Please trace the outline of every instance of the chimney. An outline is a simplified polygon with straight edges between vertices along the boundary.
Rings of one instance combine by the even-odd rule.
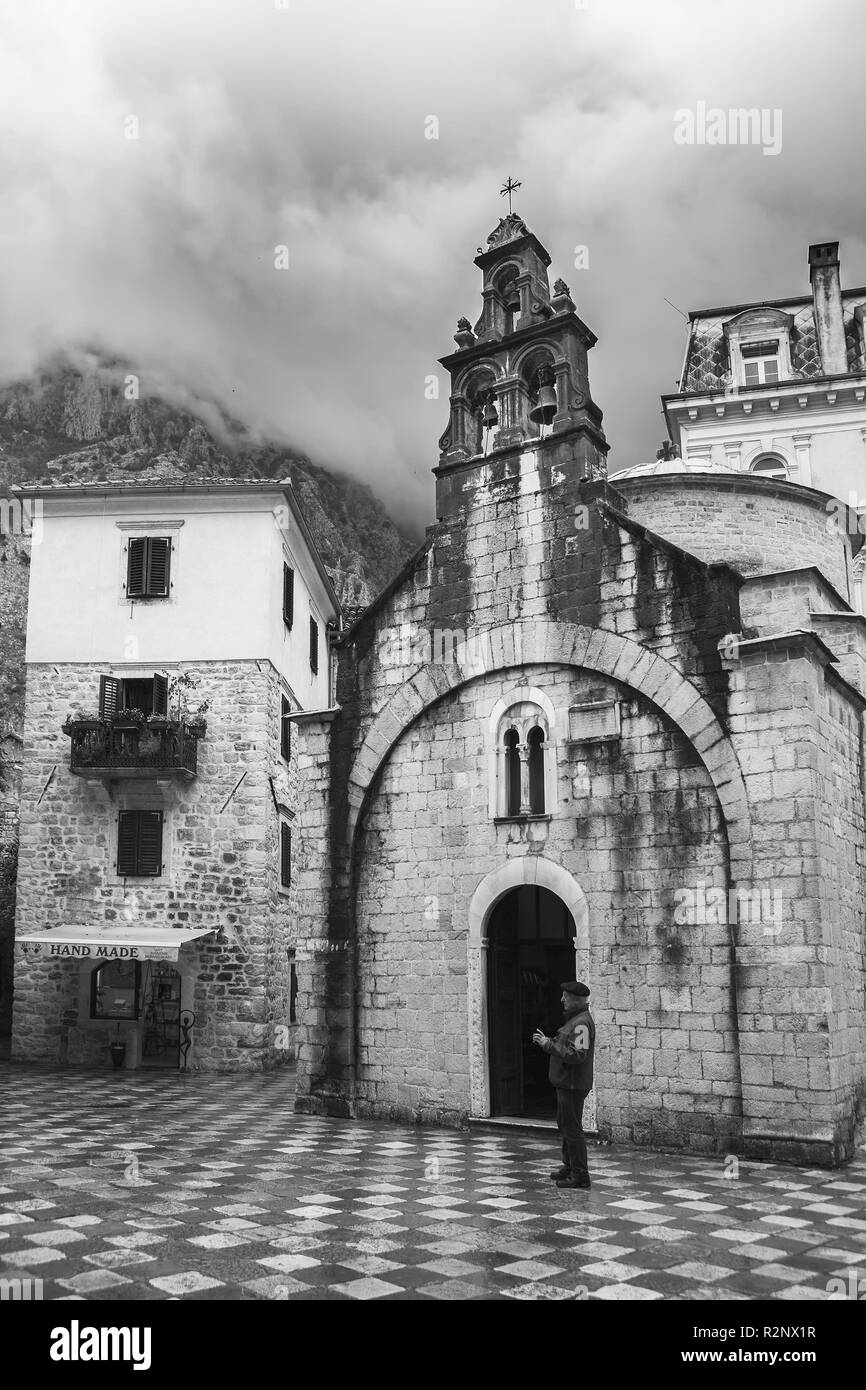
[[[824,374],[829,375],[843,373],[848,371],[846,346],[843,320],[838,241],[810,245],[808,255],[813,296],[813,311]]]

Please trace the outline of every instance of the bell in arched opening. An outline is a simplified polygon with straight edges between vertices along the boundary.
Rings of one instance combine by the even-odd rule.
[[[492,428],[498,424],[499,420],[499,416],[496,404],[496,392],[492,389],[485,394],[482,412],[482,425],[485,430]]]
[[[540,427],[550,424],[557,412],[557,400],[552,369],[548,366],[544,366],[538,369],[536,378],[537,384],[537,400],[530,410],[529,419]]]

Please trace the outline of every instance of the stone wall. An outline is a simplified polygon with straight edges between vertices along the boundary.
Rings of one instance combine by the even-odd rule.
[[[24,659],[31,542],[30,536],[5,529],[0,516],[0,738],[10,729],[21,732],[23,717],[25,676]]]
[[[449,474],[449,516],[432,528],[416,561],[342,642],[330,749],[331,833],[319,867],[331,890],[317,921],[322,967],[311,988],[312,1020],[301,1049],[299,1093],[302,1108],[452,1120],[481,1113],[473,1070],[483,1063],[472,1002],[471,895],[501,868],[542,858],[586,894],[589,930],[586,965],[600,1027],[597,1103],[601,1129],[622,1139],[836,1164],[850,1154],[859,1096],[861,914],[864,832],[851,789],[861,772],[851,726],[827,700],[828,680],[851,712],[859,697],[843,680],[825,674],[833,654],[810,634],[793,633],[803,651],[785,667],[779,632],[811,626],[814,608],[841,612],[847,591],[847,541],[828,529],[821,496],[762,480],[694,490],[691,479],[646,483],[659,507],[645,522],[634,520],[634,493],[539,464],[544,448],[526,450],[500,470],[466,469],[460,507],[458,480]],[[591,691],[616,692],[623,709],[622,739],[586,758],[560,740],[558,773],[573,785],[548,822],[492,826],[488,815],[486,714],[517,682],[549,689],[558,708]],[[843,778],[846,801],[839,834],[823,831],[834,780]],[[767,575],[740,606],[741,579],[727,561]],[[675,910],[678,891],[692,909]]]
[[[304,1108],[334,1109],[353,1102],[363,1111],[456,1119],[469,1108],[466,918],[470,896],[485,873],[516,855],[548,854],[577,878],[590,900],[593,990],[605,1024],[599,1121],[621,1136],[713,1148],[726,1144],[739,1123],[728,933],[723,920],[717,940],[660,938],[661,922],[677,888],[727,879],[726,831],[710,776],[686,737],[659,712],[670,698],[680,715],[692,705],[696,731],[708,731],[727,704],[727,677],[717,649],[723,634],[740,629],[736,576],[723,566],[710,567],[657,540],[625,515],[622,496],[569,470],[543,467],[544,450],[532,450],[464,496],[463,507],[432,529],[415,565],[342,644],[331,749],[331,894],[318,928],[331,956],[314,992],[316,1039],[302,1055],[298,1089]],[[549,827],[493,827],[487,816],[488,788],[478,769],[489,755],[484,714],[519,678],[502,654],[518,624],[538,633],[541,650],[547,629],[575,635],[551,640],[550,660],[527,654],[519,669],[531,684],[543,677],[562,706],[582,691],[617,689],[626,710],[623,744],[581,758],[562,749],[560,773],[566,784],[587,782],[589,792],[565,796]],[[574,623],[612,668],[622,646],[632,652],[623,669],[660,660],[649,701],[624,679],[615,686],[580,665]],[[450,654],[429,662],[437,646],[457,646],[461,688],[450,693]],[[674,1082],[660,1044],[662,1028],[691,1087]],[[709,1062],[688,1054],[691,1031],[712,1034]],[[615,964],[622,952],[629,959],[635,984]],[[431,926],[428,897],[438,898],[441,917]],[[715,763],[725,756],[717,727]],[[693,1001],[705,988],[706,1009]]]
[[[745,575],[816,566],[847,603],[852,600],[851,544],[847,535],[832,523],[838,516],[839,504],[825,494],[785,481],[773,482],[743,473],[732,476],[671,473],[626,479],[613,478],[613,483],[627,500],[629,515],[701,559],[726,562]]]
[[[731,732],[746,782],[752,813],[753,884],[768,895],[772,910],[750,913],[738,926],[738,991],[746,1150],[806,1161],[836,1162],[853,1154],[856,1112],[862,1104],[864,834],[859,721],[864,700],[832,672],[827,650],[807,633],[743,644],[731,661]]]
[[[69,708],[92,708],[98,699],[99,665],[28,667],[17,924],[18,932],[54,926],[116,924],[121,934],[127,924],[214,930],[215,934],[181,948],[181,959],[195,972],[195,1065],[211,1070],[257,1069],[287,1060],[288,962],[290,900],[278,892],[277,799],[295,808],[297,774],[279,761],[278,679],[268,662],[197,664],[201,697],[211,700],[206,736],[198,744],[198,773],[194,780],[137,781],[118,779],[109,786],[73,775],[69,768],[69,740],[60,729]],[[31,947],[17,946],[13,1055],[22,1058],[42,1058],[95,1060],[104,1043],[78,1015],[78,964],[34,955]],[[161,805],[165,814],[163,876],[120,880],[115,873],[113,830],[119,808]]]
[[[359,957],[358,1088],[359,1111],[464,1115],[471,1109],[466,997],[467,926],[472,895],[482,877],[513,857],[542,854],[558,862],[577,880],[588,898],[590,947],[585,958],[600,1040],[597,1057],[597,1111],[600,1130],[616,1138],[706,1149],[725,1148],[740,1124],[735,1017],[730,994],[731,948],[725,923],[673,926],[677,889],[698,884],[723,889],[727,878],[723,823],[709,776],[682,735],[634,693],[594,674],[534,665],[480,679],[430,709],[393,747],[360,833],[357,923]],[[551,821],[497,824],[488,816],[489,717],[498,699],[526,683],[541,689],[564,716],[571,704],[610,698],[622,700],[622,740],[580,746],[561,741],[557,758],[558,811]]]
[[[838,613],[841,618],[848,613],[848,607],[815,567],[807,567],[751,577],[744,583],[740,592],[740,603],[743,635],[750,636],[763,633],[791,631],[800,628],[808,630],[813,627],[812,614],[820,612]]]

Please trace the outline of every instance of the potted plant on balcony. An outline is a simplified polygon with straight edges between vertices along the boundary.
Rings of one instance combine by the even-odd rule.
[[[66,716],[61,731],[68,735],[80,731],[93,731],[102,727],[103,722],[98,713],[75,711],[69,711]]]
[[[168,690],[168,703],[169,713],[179,723],[185,726],[194,737],[201,738],[206,731],[206,723],[205,716],[210,706],[210,700],[203,700],[193,707],[191,697],[200,685],[200,678],[190,672],[179,673],[171,679]]]
[[[146,723],[146,717],[143,711],[137,708],[123,708],[112,716],[111,722],[113,729],[140,731]]]
[[[121,1037],[119,1024],[116,1025],[115,1033],[110,1042],[110,1053],[113,1067],[115,1070],[120,1069],[123,1065],[125,1060],[126,1044],[125,1040]]]

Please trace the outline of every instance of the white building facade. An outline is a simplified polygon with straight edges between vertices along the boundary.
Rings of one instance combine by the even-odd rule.
[[[256,1069],[277,1064],[294,1053],[296,977],[293,902],[306,849],[296,832],[299,794],[295,720],[301,711],[326,709],[332,704],[329,635],[339,623],[339,603],[288,483],[233,483],[166,486],[93,485],[41,488],[42,534],[33,551],[28,618],[27,667],[17,911],[13,1057],[106,1065],[112,1042],[124,1066]]]

